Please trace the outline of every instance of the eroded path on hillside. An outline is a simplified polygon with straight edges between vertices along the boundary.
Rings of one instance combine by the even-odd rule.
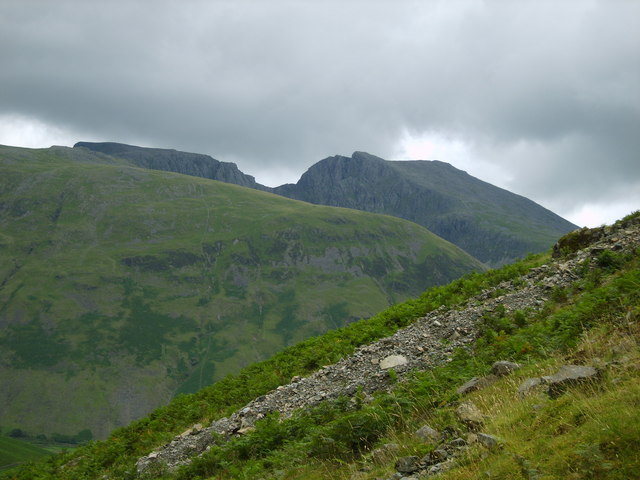
[[[393,383],[391,376],[401,378],[411,371],[429,369],[449,361],[454,350],[467,347],[477,338],[479,323],[483,316],[503,309],[506,314],[519,310],[537,311],[541,309],[555,288],[568,286],[580,277],[578,272],[589,261],[593,262],[603,250],[624,251],[637,248],[640,243],[640,222],[623,228],[603,228],[599,240],[567,259],[556,259],[545,265],[531,270],[515,282],[506,282],[485,291],[453,309],[440,308],[428,314],[393,335],[359,348],[351,355],[304,378],[294,377],[290,383],[255,399],[228,417],[217,420],[207,427],[196,425],[163,446],[137,461],[137,471],[142,474],[160,463],[171,469],[188,463],[214,443],[214,433],[228,439],[251,430],[255,422],[271,412],[278,411],[284,418],[301,408],[313,406],[323,401],[354,394],[359,390],[370,393],[388,390]],[[388,375],[391,368],[396,375]]]

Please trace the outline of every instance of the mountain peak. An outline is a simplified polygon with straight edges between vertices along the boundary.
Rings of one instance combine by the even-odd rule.
[[[365,160],[382,161],[386,161],[380,157],[373,155],[363,151],[355,151],[352,155],[351,159]]]
[[[366,152],[355,151],[350,158],[338,155],[324,159],[309,168],[297,183],[275,188],[273,193],[317,204],[350,208],[400,217],[419,224],[467,251],[488,265],[497,266],[534,252],[546,250],[563,234],[573,230],[576,226],[538,205],[531,200],[484,182],[445,162],[433,160],[389,161]]]

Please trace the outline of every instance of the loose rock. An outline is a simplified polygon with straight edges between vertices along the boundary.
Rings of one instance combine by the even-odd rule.
[[[456,410],[456,414],[461,422],[468,426],[472,430],[476,430],[482,426],[484,422],[484,416],[477,406],[471,402],[465,402],[460,405]]]
[[[510,374],[517,369],[522,368],[520,364],[508,361],[496,361],[492,366],[491,373],[499,377],[506,376]]]
[[[598,371],[594,368],[589,366],[571,365],[566,365],[561,367],[557,373],[550,377],[546,377],[546,382],[549,386],[548,392],[551,398],[556,398],[564,393],[567,387],[573,385],[597,379],[599,375]]]
[[[384,370],[407,364],[407,358],[402,355],[392,355],[387,357],[380,361],[380,368]]]
[[[419,429],[415,433],[415,435],[425,442],[430,443],[438,443],[442,437],[441,433],[432,428],[428,425],[425,425]]]
[[[465,395],[469,393],[489,386],[497,381],[498,377],[494,375],[491,375],[483,377],[474,377],[470,380],[458,388],[456,392],[461,395]]]
[[[419,470],[419,465],[420,459],[416,456],[405,456],[407,457],[402,457],[398,459],[395,465],[395,468],[397,472],[410,474]]]

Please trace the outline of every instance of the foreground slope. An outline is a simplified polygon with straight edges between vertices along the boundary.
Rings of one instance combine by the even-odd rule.
[[[20,428],[33,435],[58,433],[72,436],[89,428],[96,439],[167,402],[177,392],[194,391],[290,344],[369,315],[428,286],[446,282],[480,266],[472,257],[420,227],[394,218],[341,209],[320,207],[233,185],[166,172],[135,168],[123,160],[81,149],[55,148],[36,150],[1,147],[0,152],[0,392],[0,424],[7,429]]]
[[[337,156],[329,157],[313,165],[296,184],[283,185],[274,189],[275,193],[316,204],[331,205],[387,214],[413,221],[455,244],[487,264],[495,266],[513,261],[526,255],[547,250],[562,235],[576,228],[573,224],[528,199],[482,181],[446,163],[437,161],[388,161],[363,152],[355,152],[351,157]]]
[[[637,411],[640,352],[640,214],[636,213],[611,227],[575,232],[561,239],[552,259],[538,257],[480,275],[471,275],[443,287],[431,288],[417,299],[392,307],[370,319],[304,342],[188,397],[181,397],[146,418],[114,433],[108,441],[91,444],[72,453],[16,471],[12,478],[145,478],[188,479],[199,478],[380,479],[442,474],[449,478],[541,479],[568,478],[635,478],[640,464],[636,449],[640,439],[640,426]],[[576,370],[595,371],[597,375],[553,386],[564,363],[580,364]],[[491,366],[496,360],[518,361],[501,371]]]

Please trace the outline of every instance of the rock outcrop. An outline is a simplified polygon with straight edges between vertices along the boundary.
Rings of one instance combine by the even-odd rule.
[[[311,166],[296,184],[287,184],[274,188],[273,192],[284,196],[317,204],[344,207],[391,215],[413,221],[455,244],[488,265],[497,265],[510,262],[531,252],[543,251],[551,247],[558,237],[577,227],[528,199],[484,182],[444,162],[436,161],[388,161],[364,152],[355,152],[351,157],[339,156],[329,157]]]
[[[239,170],[236,164],[228,162],[221,162],[207,155],[179,151],[171,149],[148,148],[112,142],[77,142],[73,148],[85,148],[90,150],[126,160],[139,167],[157,170],[169,171],[177,173],[211,179],[265,191],[271,191],[270,188],[257,183],[254,177],[246,174]]]

